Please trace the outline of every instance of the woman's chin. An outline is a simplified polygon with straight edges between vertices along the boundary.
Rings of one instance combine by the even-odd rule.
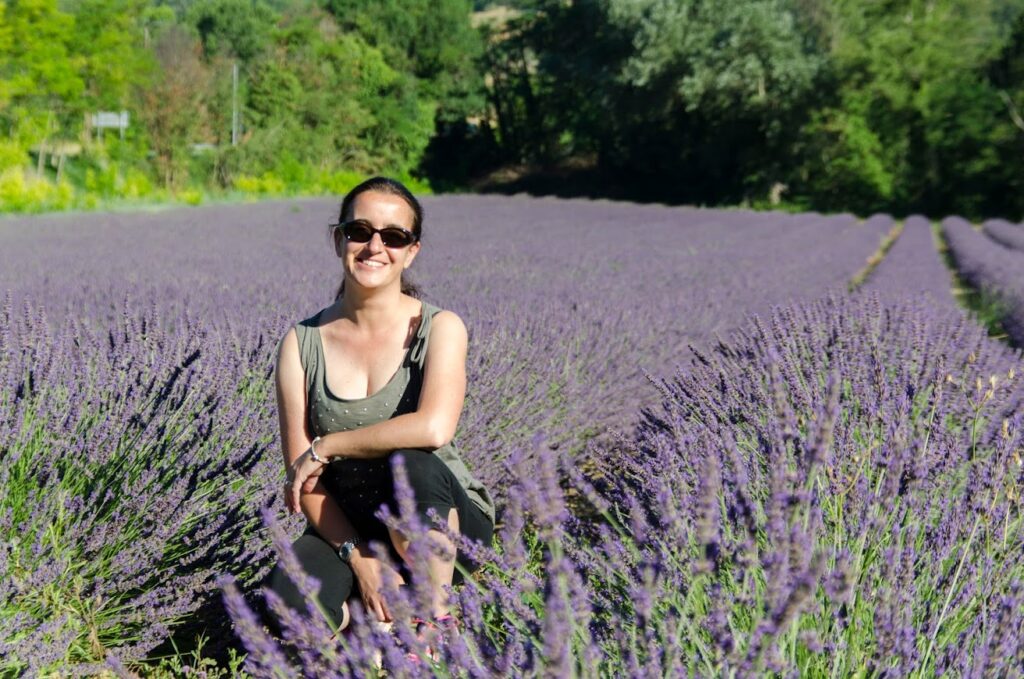
[[[392,282],[389,277],[381,275],[368,275],[362,273],[349,277],[348,280],[360,288],[368,290],[373,290],[387,288]]]

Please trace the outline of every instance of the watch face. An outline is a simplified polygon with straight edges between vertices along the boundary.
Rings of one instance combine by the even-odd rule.
[[[344,543],[339,550],[339,555],[344,562],[348,562],[350,560],[351,554],[354,548],[354,544],[350,541]]]

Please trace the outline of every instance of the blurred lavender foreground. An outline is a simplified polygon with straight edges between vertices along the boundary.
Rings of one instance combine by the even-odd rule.
[[[426,199],[425,247],[412,270],[427,299],[462,315],[471,331],[470,390],[458,437],[470,465],[500,498],[503,528],[480,576],[456,595],[464,630],[443,648],[444,667],[408,663],[405,651],[424,652],[405,628],[396,639],[368,636],[365,627],[337,642],[317,615],[289,620],[284,641],[268,638],[250,612],[255,586],[302,524],[281,518],[277,491],[282,474],[270,377],[274,346],[289,326],[329,303],[340,274],[325,233],[336,206],[326,200],[183,210],[141,215],[71,215],[0,222],[0,288],[10,290],[0,323],[0,621],[0,672],[30,672],[140,661],[173,632],[226,621],[220,587],[254,675],[361,675],[371,669],[373,647],[383,645],[391,674],[600,674],[755,673],[787,669],[840,676],[862,666],[881,674],[1020,671],[1021,580],[1020,461],[1021,359],[956,312],[935,305],[840,292],[877,247],[889,221],[543,199],[462,196]]]

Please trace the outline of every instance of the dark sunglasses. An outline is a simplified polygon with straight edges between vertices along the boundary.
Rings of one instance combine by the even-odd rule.
[[[340,228],[347,241],[358,243],[367,243],[371,241],[374,234],[379,233],[384,246],[391,248],[403,248],[415,243],[418,239],[414,233],[406,229],[394,226],[389,226],[383,229],[376,229],[367,220],[352,220],[334,225],[336,228]]]

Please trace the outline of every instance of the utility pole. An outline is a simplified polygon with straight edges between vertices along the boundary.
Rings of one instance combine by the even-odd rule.
[[[234,61],[232,69],[232,117],[231,140],[232,147],[237,145],[238,131],[238,111],[237,100],[238,78],[238,64]]]

